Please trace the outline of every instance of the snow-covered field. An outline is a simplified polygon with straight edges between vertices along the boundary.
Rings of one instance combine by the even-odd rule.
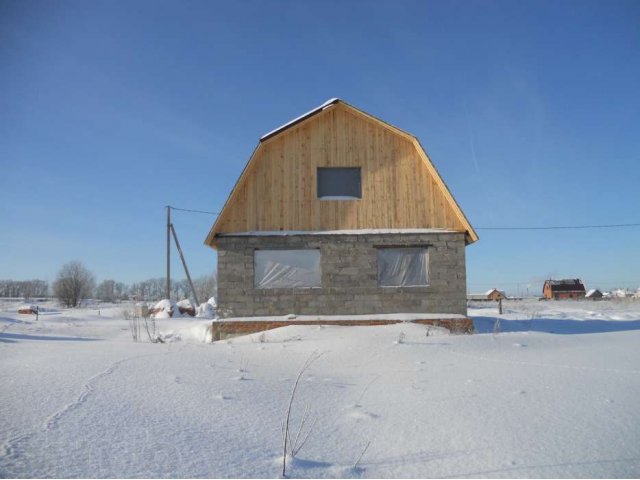
[[[322,354],[303,375],[293,407],[293,434],[307,405],[310,419],[317,418],[307,443],[287,470],[294,477],[640,477],[640,302],[506,302],[497,335],[494,330],[497,313],[493,303],[470,308],[478,334],[469,336],[425,335],[425,326],[404,324],[376,327],[335,327],[295,326],[211,344],[205,342],[206,320],[162,319],[160,329],[170,342],[162,344],[134,343],[120,307],[49,311],[36,317],[15,313],[17,304],[0,304],[0,477],[278,477],[281,473],[281,422],[298,370],[314,351]]]

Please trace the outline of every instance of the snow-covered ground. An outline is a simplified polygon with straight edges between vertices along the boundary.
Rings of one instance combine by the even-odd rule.
[[[294,477],[640,477],[640,302],[507,302],[496,333],[496,304],[484,304],[470,309],[478,335],[450,336],[437,331],[426,337],[424,326],[405,324],[375,327],[336,327],[294,326],[210,344],[205,342],[207,320],[168,319],[158,322],[167,344],[134,343],[120,307],[99,306],[89,309],[48,311],[36,317],[14,313],[18,304],[0,304],[0,477],[278,477],[281,473],[281,422],[298,370],[314,351],[322,354],[303,375],[293,407],[294,434],[306,405],[316,422],[307,442],[287,471]]]

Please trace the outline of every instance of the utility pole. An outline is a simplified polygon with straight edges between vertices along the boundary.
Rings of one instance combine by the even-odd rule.
[[[171,223],[170,228],[179,254],[190,286],[197,306],[199,305],[199,302],[196,291],[192,282],[188,268],[185,260],[183,254],[181,247],[179,243],[177,235],[174,228]]]
[[[171,226],[171,222],[170,213],[171,207],[167,204],[167,209],[166,242],[166,298],[170,299],[171,288],[170,285],[170,246]]]

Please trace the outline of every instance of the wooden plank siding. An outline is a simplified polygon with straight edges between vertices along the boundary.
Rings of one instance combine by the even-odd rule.
[[[205,242],[215,248],[215,235],[221,233],[290,230],[316,231],[352,229],[419,228],[441,228],[467,232],[469,242],[476,241],[477,237],[422,148],[415,138],[342,102],[333,105],[305,120],[260,143],[254,153]],[[316,173],[318,167],[361,167],[362,200],[318,200],[316,190]]]

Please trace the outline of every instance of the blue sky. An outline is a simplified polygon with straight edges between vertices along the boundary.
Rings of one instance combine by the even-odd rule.
[[[640,5],[637,1],[433,2],[341,1],[337,2],[66,1],[1,0],[0,15],[0,278],[52,278],[65,261],[80,259],[99,277],[130,282],[164,274],[164,205],[218,211],[262,134],[334,96],[340,98],[418,136],[482,239],[467,249],[469,290],[480,291],[495,286],[523,292],[547,276],[584,278],[588,287],[640,286],[640,228],[525,232],[483,231],[480,227],[639,223],[640,215]],[[175,212],[174,223],[194,276],[214,271],[216,253],[202,244],[213,218],[203,215]],[[174,254],[174,272],[181,268]]]

